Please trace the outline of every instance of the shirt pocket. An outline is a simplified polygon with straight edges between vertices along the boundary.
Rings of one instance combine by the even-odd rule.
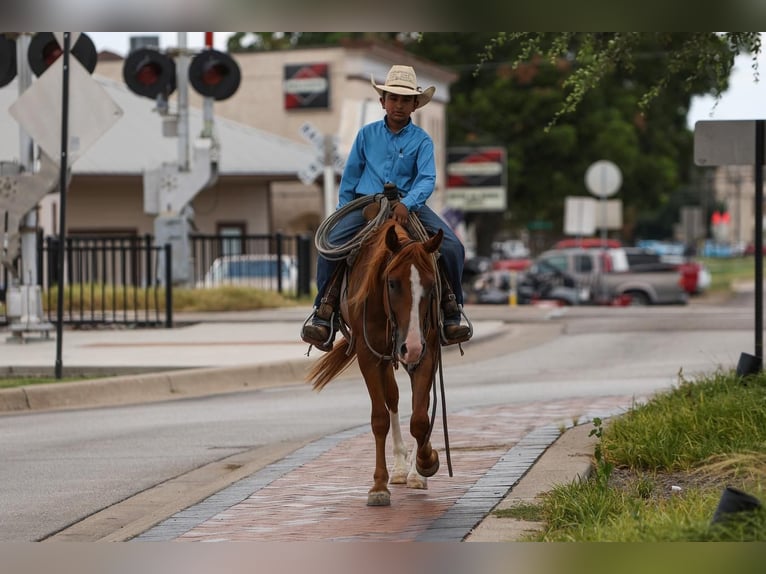
[[[398,156],[395,162],[394,171],[397,176],[407,179],[411,179],[415,176],[416,172],[417,159],[415,155],[408,155],[404,154]]]

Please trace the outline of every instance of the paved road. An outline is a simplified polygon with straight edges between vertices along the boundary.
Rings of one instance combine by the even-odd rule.
[[[1,540],[35,540],[62,529],[54,540],[119,540],[138,535],[154,539],[276,539],[306,523],[305,539],[345,539],[352,535],[397,537],[394,531],[384,533],[353,521],[371,516],[364,505],[371,467],[365,463],[370,439],[366,424],[368,401],[352,379],[335,383],[318,396],[303,387],[270,386],[271,390],[115,408],[0,416],[0,431],[14,440],[0,445],[0,459],[11,462],[0,467],[0,479],[5,485],[2,502],[12,520],[0,525]],[[711,307],[702,314],[711,331],[684,326],[701,320],[693,308],[653,309],[528,310],[503,307],[470,310],[479,332],[502,326],[502,335],[467,347],[463,358],[454,347],[445,354],[455,477],[445,477],[446,461],[427,492],[396,491],[388,516],[397,513],[397,501],[458,509],[434,514],[400,530],[403,539],[464,535],[508,489],[521,470],[496,465],[519,456],[525,470],[564,426],[630,407],[632,400],[675,383],[680,365],[689,373],[734,365],[739,352],[752,346],[746,311],[737,326],[722,320],[732,314]],[[179,349],[191,350],[203,367],[218,363],[222,354],[212,341],[227,342],[243,337],[238,357],[273,362],[274,354],[252,353],[253,347],[269,346],[254,335],[262,329],[274,336],[281,322],[266,312],[243,321],[209,322],[207,336],[182,340]],[[135,348],[175,347],[172,338],[151,340],[159,334],[127,332],[127,345],[105,345],[106,337],[87,340],[77,351],[119,366],[114,354],[135,352]],[[254,513],[266,495],[287,513],[276,515],[273,507]],[[13,349],[42,351],[47,342],[31,342]],[[676,326],[647,337],[651,324]],[[292,354],[305,351],[305,345],[290,340]],[[338,530],[314,527],[318,525],[346,525]],[[250,511],[235,511],[241,503]],[[622,327],[629,318],[634,328]],[[67,333],[70,346],[77,338]],[[176,329],[161,334],[171,338]]]

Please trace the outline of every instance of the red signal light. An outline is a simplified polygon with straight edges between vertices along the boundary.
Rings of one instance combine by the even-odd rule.
[[[229,54],[215,50],[210,49],[199,53],[193,59],[189,67],[189,80],[192,86],[197,92],[206,97],[211,97],[216,100],[227,99],[237,91],[241,78],[239,66]]]
[[[127,57],[123,66],[123,77],[130,90],[137,94],[147,98],[154,99],[161,95],[168,96],[176,90],[176,69],[174,61],[168,56],[152,49],[145,48],[134,51]]]
[[[7,85],[14,79],[17,73],[16,44],[15,40],[10,39],[4,35],[0,35],[0,87]]]
[[[32,39],[29,46],[28,57],[30,67],[35,75],[39,77],[46,70],[62,55],[63,49],[52,32],[38,32]],[[81,33],[71,49],[71,54],[92,74],[95,69],[97,61],[97,52],[95,46],[89,36]]]

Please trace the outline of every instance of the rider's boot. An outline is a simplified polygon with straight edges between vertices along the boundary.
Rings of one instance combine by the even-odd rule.
[[[443,273],[442,272],[441,277],[442,300],[441,304],[443,315],[443,324],[442,341],[444,345],[450,345],[469,341],[472,335],[472,329],[468,326],[460,324],[461,320],[461,310],[456,300],[456,297]]]
[[[325,352],[333,349],[334,338],[339,326],[339,320],[338,311],[340,295],[340,286],[342,278],[342,272],[337,272],[332,279],[320,304],[309,321],[304,324],[301,334],[302,340]]]

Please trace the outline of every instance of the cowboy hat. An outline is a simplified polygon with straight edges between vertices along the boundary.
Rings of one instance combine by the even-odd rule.
[[[413,95],[418,97],[418,108],[425,106],[431,99],[435,91],[435,87],[431,86],[424,91],[417,86],[416,74],[413,68],[409,66],[399,65],[393,65],[389,71],[384,84],[376,84],[373,76],[371,74],[371,83],[382,98],[383,92],[388,92],[403,95]]]

